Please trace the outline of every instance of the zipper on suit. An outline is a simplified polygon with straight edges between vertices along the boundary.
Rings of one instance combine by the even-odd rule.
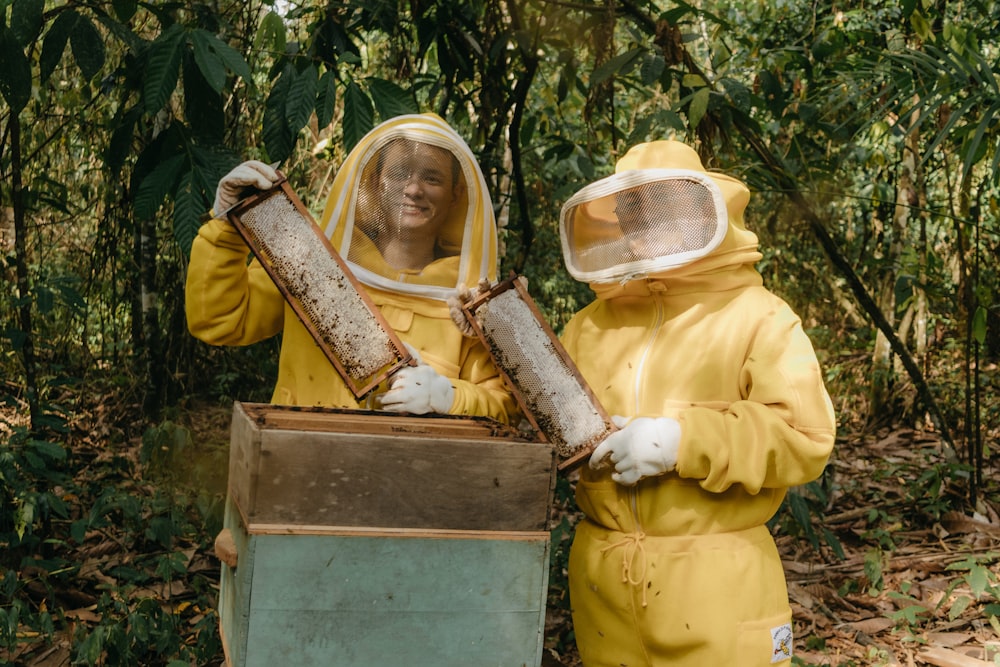
[[[655,305],[655,315],[634,376],[632,397],[633,403],[632,415],[637,415],[639,410],[640,402],[641,385],[645,367],[652,348],[652,345],[664,323],[664,314],[662,302],[659,298],[652,297]],[[637,494],[638,485],[629,487],[629,499],[637,533],[642,532],[642,524],[638,509]]]

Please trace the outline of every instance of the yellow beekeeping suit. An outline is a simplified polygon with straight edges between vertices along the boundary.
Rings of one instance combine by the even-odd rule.
[[[478,340],[464,337],[452,321],[446,301],[462,284],[475,285],[484,279],[496,281],[497,259],[496,225],[485,181],[472,152],[450,126],[433,113],[395,117],[374,128],[351,152],[336,175],[320,225],[401,340],[415,348],[423,362],[450,380],[455,393],[449,413],[488,416],[507,422],[517,410],[486,350]],[[186,286],[186,312],[190,331],[201,340],[216,345],[248,345],[281,333],[282,340],[277,381],[271,401],[276,404],[362,408],[359,404],[256,259],[247,264],[248,248],[233,226],[226,220],[216,219],[204,224],[193,244]],[[435,258],[420,269],[392,270],[382,258],[365,225],[376,205],[365,198],[383,148],[395,141],[432,145],[450,151],[456,164],[455,201],[437,239]]]
[[[750,191],[736,179],[705,171],[695,151],[680,142],[660,141],[634,147],[616,165],[616,177],[637,170],[685,170],[709,176],[724,203],[726,234],[713,250],[685,264],[662,262],[666,268],[590,284],[598,297],[566,325],[561,340],[608,413],[630,417],[671,417],[681,425],[676,465],[672,471],[625,486],[612,481],[611,470],[583,467],[576,500],[587,518],[579,525],[571,550],[569,572],[574,631],[586,667],[756,667],[791,664],[791,614],[782,567],[766,523],[779,507],[788,488],[818,478],[827,462],[834,443],[835,417],[811,343],[788,304],[764,288],[754,263],[760,259],[756,237],[742,222]]]

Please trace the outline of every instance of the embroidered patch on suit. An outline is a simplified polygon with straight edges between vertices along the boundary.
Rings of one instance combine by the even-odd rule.
[[[770,630],[772,642],[772,654],[771,663],[775,663],[792,658],[792,648],[793,636],[791,624],[784,624]]]

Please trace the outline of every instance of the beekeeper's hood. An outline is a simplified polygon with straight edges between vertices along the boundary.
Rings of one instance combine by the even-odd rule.
[[[684,144],[670,139],[636,145],[616,163],[616,173],[581,189],[564,204],[560,217],[560,232],[564,259],[569,272],[577,279],[594,285],[624,283],[637,279],[661,277],[665,280],[703,274],[736,265],[753,264],[761,258],[756,235],[744,228],[743,215],[749,199],[749,190],[742,182],[722,174],[706,172],[695,150]]]
[[[495,219],[485,180],[472,151],[461,137],[435,113],[398,116],[380,124],[363,137],[347,157],[336,176],[319,226],[362,283],[385,290],[445,300],[462,283],[475,286],[483,279],[496,280],[497,256]],[[433,235],[433,245],[422,244],[428,263],[420,267],[402,267],[392,258],[400,246],[389,246],[409,234]]]

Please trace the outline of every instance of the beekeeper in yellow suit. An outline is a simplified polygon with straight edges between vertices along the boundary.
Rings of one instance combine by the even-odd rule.
[[[189,330],[202,341],[218,345],[247,345],[283,333],[277,381],[271,401],[276,404],[357,408],[374,407],[396,412],[483,415],[508,423],[517,409],[485,347],[477,340],[463,336],[452,321],[447,301],[461,286],[496,280],[497,242],[494,215],[485,180],[471,149],[448,124],[435,114],[403,115],[378,125],[357,144],[338,171],[319,224],[401,340],[414,352],[419,365],[396,371],[372,404],[359,404],[257,260],[247,263],[248,248],[233,225],[222,216],[203,224],[193,244],[186,285],[186,312]],[[280,177],[271,167],[255,160],[237,166],[220,181],[213,210],[219,217],[251,189],[269,189]]]
[[[585,667],[685,666],[690,667],[751,667],[792,664],[792,619],[779,553],[765,524],[779,508],[788,488],[820,477],[834,446],[835,418],[814,351],[795,314],[784,301],[764,288],[754,265],[760,258],[757,236],[744,227],[743,215],[750,193],[740,180],[705,170],[695,150],[677,141],[657,141],[633,147],[616,165],[616,174],[582,188],[561,210],[560,229],[565,262],[573,277],[589,283],[597,298],[568,322],[560,339],[619,429],[596,447],[577,484],[577,501],[585,516],[576,531],[569,562],[570,598],[577,644]]]

